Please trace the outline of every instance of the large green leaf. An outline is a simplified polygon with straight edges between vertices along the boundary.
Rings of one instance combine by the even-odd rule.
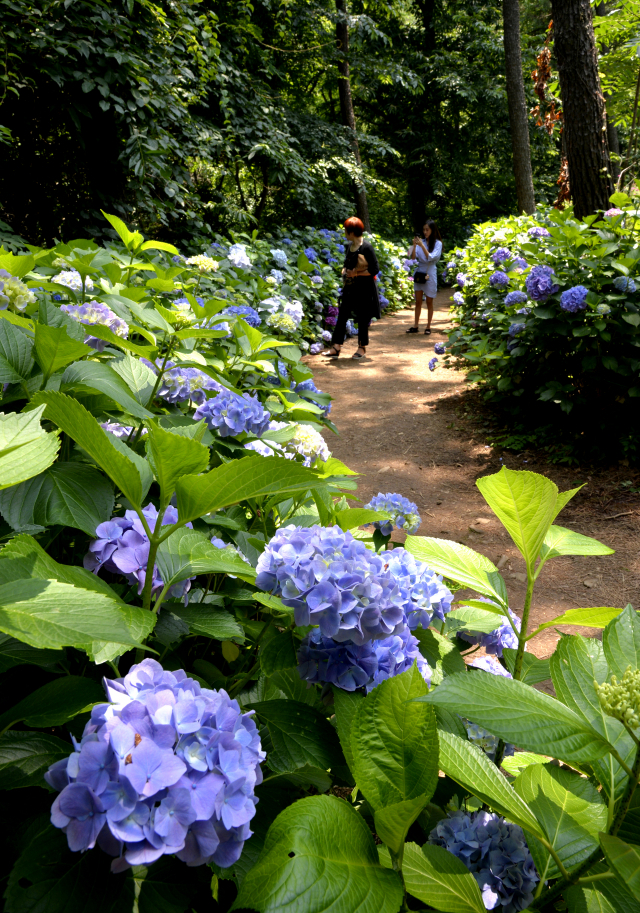
[[[464,606],[455,608],[446,615],[445,620],[446,633],[461,630],[486,633],[491,632],[505,623],[505,618],[497,615],[496,613],[475,607]]]
[[[534,685],[547,680],[551,677],[549,660],[542,660],[538,659],[531,653],[525,652],[523,655],[523,661],[520,680],[529,685]],[[513,674],[515,666],[515,661],[518,650],[511,648],[503,648],[503,657],[509,671]]]
[[[23,414],[11,413],[0,414],[0,490],[16,485],[44,471],[55,460],[60,444],[57,433],[45,433],[40,424],[43,408],[38,408]]]
[[[637,848],[626,843],[616,836],[600,833],[600,843],[609,865],[636,900],[640,900],[640,853]]]
[[[164,430],[154,421],[147,422],[148,432],[146,443],[147,453],[160,488],[162,497],[165,503],[170,499],[180,478],[187,475],[197,475],[209,467],[209,448],[190,438]]]
[[[613,554],[614,550],[594,539],[559,526],[551,526],[546,534],[540,554],[541,560],[536,572],[537,577],[544,563],[551,558],[566,555],[592,556]]]
[[[54,580],[29,579],[16,581],[0,586],[0,630],[35,647],[42,648],[60,649],[66,646],[75,646],[85,649],[90,648],[93,641],[106,641],[131,647],[141,645],[132,637],[119,603],[99,593],[74,587]]]
[[[59,672],[58,663],[64,659],[64,653],[48,650],[39,650],[21,642],[7,635],[0,634],[0,674],[15,666],[24,665],[34,665],[49,669],[54,672]]]
[[[640,913],[640,903],[629,893],[621,879],[615,878],[609,878],[581,885],[573,885],[562,893],[567,903],[569,913]],[[603,862],[589,870],[588,875],[604,874],[609,870]]]
[[[515,780],[514,789],[527,803],[544,829],[548,841],[567,870],[571,870],[586,859],[598,846],[598,833],[607,828],[607,806],[595,786],[577,773],[546,764],[534,764],[526,768]],[[547,850],[534,837],[528,842],[541,881],[557,877],[559,872],[556,864]]]
[[[4,790],[27,787],[35,785],[45,786],[43,776],[50,765],[70,755],[70,744],[52,735],[29,732],[10,731],[0,735],[0,789]]]
[[[560,640],[550,660],[550,669],[557,696],[564,704],[572,709],[613,745],[628,766],[632,768],[636,744],[620,722],[602,711],[594,683],[601,684],[608,680],[609,668],[605,658],[602,643],[594,638],[585,638],[575,635]],[[602,758],[592,761],[593,770],[601,783],[606,795],[619,797],[627,782],[627,775],[612,755],[608,754]]]
[[[558,496],[557,485],[542,475],[527,471],[515,471],[503,467],[498,473],[478,479],[477,484],[484,498],[503,524],[524,558],[528,568],[532,571],[548,531],[557,512],[556,504]]]
[[[300,800],[281,812],[269,829],[262,852],[256,863],[243,880],[232,909],[251,909],[264,913],[398,913],[403,897],[402,883],[397,873],[380,865],[373,838],[365,821],[346,801],[329,796],[315,796]]]
[[[244,641],[244,632],[232,613],[221,607],[206,603],[192,603],[186,606],[171,605],[170,610],[187,624],[192,633],[199,634],[221,641],[232,641],[240,643]]]
[[[389,514],[383,511],[376,511],[364,508],[347,508],[336,513],[336,521],[342,530],[344,531],[365,525],[369,525],[376,521],[382,521],[388,519]]]
[[[349,768],[355,780],[355,766],[351,740],[352,722],[358,708],[365,698],[360,692],[349,692],[334,686],[333,688],[335,715],[340,742]]]
[[[506,607],[508,599],[505,583],[497,569],[489,559],[466,546],[456,542],[428,537],[407,536],[405,546],[408,551],[431,568],[460,584],[471,588],[485,596],[494,599]]]
[[[637,612],[628,604],[616,617],[608,623],[603,633],[603,642],[604,652],[611,672],[620,678],[629,666],[634,670],[640,668],[640,621]]]
[[[34,365],[33,354],[33,343],[29,337],[17,327],[4,320],[0,322],[0,383],[17,383],[28,378]]]
[[[111,361],[110,365],[117,374],[122,378],[137,401],[143,406],[147,407],[156,382],[156,374],[139,358],[135,358],[130,355],[126,354]]]
[[[443,913],[487,913],[477,882],[464,864],[454,855],[441,847],[427,844],[421,848],[416,843],[409,843],[405,846],[402,867],[403,876],[407,892],[417,899]]]
[[[306,765],[320,768],[324,770],[332,769],[340,765],[343,761],[337,734],[325,717],[308,705],[292,700],[270,700],[256,703],[252,705],[261,721],[267,725],[273,746],[268,758],[268,765],[275,772],[293,771]]]
[[[96,526],[110,518],[113,512],[114,496],[112,483],[93,467],[79,462],[56,462],[43,473],[19,485],[0,492],[0,509],[5,519],[16,531],[31,526],[48,526],[57,524],[82,530],[91,536],[95,535]]]
[[[426,704],[416,703],[411,699],[427,694],[427,686],[415,664],[406,672],[382,682],[358,706],[351,723],[350,747],[357,784],[374,810],[376,830],[385,843],[395,852],[399,852],[409,827],[432,796],[437,783],[438,769],[438,739],[435,714]]]
[[[88,355],[94,354],[94,349],[75,339],[70,337],[65,326],[50,326],[40,323],[35,324],[35,335],[34,352],[36,360],[46,378],[63,367],[78,359]]]
[[[440,768],[452,779],[499,813],[536,836],[544,838],[544,834],[533,813],[521,797],[517,795],[504,776],[481,749],[455,734],[440,730],[439,735],[440,754],[439,759]]]
[[[54,680],[37,689],[0,716],[0,731],[4,731],[16,723],[24,721],[27,726],[35,728],[47,728],[61,725],[81,712],[90,709],[92,705],[104,699],[103,689],[93,680],[77,676],[65,676]]]
[[[523,683],[477,670],[473,675],[457,674],[448,677],[428,695],[418,699],[439,705],[468,718],[503,739],[523,749],[549,755],[570,762],[590,762],[604,756],[610,749],[608,741],[583,719],[559,701]]]
[[[141,476],[135,462],[124,453],[125,445],[122,445],[122,450],[115,445],[113,436],[104,431],[90,413],[79,403],[71,397],[55,392],[38,393],[38,401],[46,403],[46,416],[70,436],[109,476],[133,505],[141,506],[143,488]]]
[[[216,548],[203,533],[189,529],[181,528],[174,531],[159,547],[156,561],[162,578],[165,584],[178,582],[192,576],[199,574],[227,573],[251,579],[255,578],[256,571],[241,558],[233,548]]]
[[[61,386],[64,392],[71,390],[89,390],[111,398],[126,411],[138,419],[154,417],[132,394],[127,385],[120,375],[108,365],[93,361],[84,361],[69,366],[64,373],[61,380]]]
[[[276,635],[263,646],[260,651],[260,660],[261,668],[265,675],[269,676],[281,670],[297,667],[296,643],[290,629]]]
[[[413,633],[418,640],[420,647],[420,653],[429,664],[433,672],[432,685],[440,682],[443,676],[459,672],[466,672],[466,666],[463,658],[457,647],[447,638],[432,629],[417,628]]]
[[[572,625],[585,627],[604,628],[614,619],[618,617],[623,610],[612,607],[588,607],[568,610],[560,616],[553,619],[540,625],[529,637],[533,637],[548,628],[560,625]]]
[[[228,463],[214,469],[202,476],[184,476],[177,484],[177,503],[180,519],[186,522],[247,499],[267,495],[311,489],[324,486],[313,471],[293,462],[276,457],[249,456]]]

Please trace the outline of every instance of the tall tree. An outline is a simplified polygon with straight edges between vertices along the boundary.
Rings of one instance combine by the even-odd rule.
[[[590,0],[552,0],[552,13],[554,24],[554,49],[559,72],[564,121],[564,135],[573,203],[576,216],[581,219],[599,209],[606,209],[613,189],[607,132],[605,105],[599,78],[597,53],[593,27]]]
[[[350,131],[353,156],[360,170],[362,164],[356,130],[356,123],[351,90],[349,58],[349,24],[346,0],[336,0],[336,8],[338,15],[336,23],[336,37],[339,49],[339,53],[337,65],[339,74],[339,96],[342,124]],[[365,185],[360,179],[355,179],[354,184],[354,189],[357,214],[362,221],[366,230],[370,232],[370,224],[367,197]]]
[[[515,178],[518,208],[519,212],[533,213],[535,209],[528,120],[523,78],[520,42],[520,19],[519,0],[503,0],[503,24],[506,84],[513,154],[513,168]]]

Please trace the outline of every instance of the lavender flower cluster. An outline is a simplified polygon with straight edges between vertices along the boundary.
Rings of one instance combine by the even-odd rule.
[[[116,315],[106,304],[94,300],[81,305],[62,304],[60,309],[75,321],[88,326],[104,326],[121,338],[127,338],[129,330],[127,323]],[[91,335],[86,335],[84,342],[91,347],[100,352],[104,350],[107,341]]]
[[[458,285],[460,288],[464,288],[464,287],[466,283],[466,277],[464,273],[458,272],[456,276],[456,281]]]
[[[505,305],[512,306],[518,304],[523,304],[527,302],[527,297],[526,293],[516,290],[508,293],[505,299]]]
[[[544,301],[551,295],[556,293],[559,289],[558,285],[554,284],[552,277],[555,274],[553,268],[546,266],[533,266],[526,279],[526,287],[528,295],[531,299],[538,301]]]
[[[391,515],[389,519],[384,521],[375,521],[372,525],[385,536],[391,536],[394,526],[410,534],[415,533],[421,524],[421,518],[416,504],[397,493],[390,493],[384,494],[380,492],[364,507],[367,509],[386,512]]]
[[[235,436],[244,432],[260,436],[267,429],[270,419],[270,413],[266,411],[256,396],[245,393],[241,395],[229,390],[223,389],[218,395],[202,403],[195,411],[193,418],[197,421],[204,419],[210,431],[216,429],[221,437]]]
[[[533,891],[539,878],[522,829],[517,825],[508,823],[497,814],[481,811],[470,813],[460,810],[449,813],[448,818],[439,822],[429,835],[429,844],[440,846],[461,860],[474,877],[481,891],[485,907],[489,910],[500,909],[502,913],[516,913],[527,908],[533,900]]]
[[[257,311],[249,305],[231,305],[220,312],[219,316],[237,316],[243,319],[252,327],[257,328],[261,323],[261,318]]]
[[[82,275],[74,268],[68,270],[64,270],[58,274],[52,277],[51,281],[77,292],[81,292],[83,287]],[[93,290],[93,281],[88,275],[84,281],[84,287],[86,292]]]
[[[505,272],[501,270],[496,270],[491,276],[489,280],[491,286],[495,288],[506,288],[510,283],[509,276]]]
[[[221,385],[199,369],[177,366],[174,362],[168,361],[165,366],[165,370],[157,394],[168,402],[173,404],[189,401],[199,404],[204,403],[206,395],[205,391],[220,391],[224,389]],[[158,375],[163,363],[158,359],[155,364],[144,358],[140,360]]]
[[[150,546],[149,539],[140,519],[134,510],[125,511],[124,517],[115,517],[98,525],[96,529],[96,538],[89,545],[89,551],[83,561],[84,568],[97,575],[102,568],[110,572],[123,575],[131,585],[137,585],[138,595],[143,592],[146,578]],[[186,604],[193,577],[171,586],[167,594],[170,598],[184,598]],[[158,517],[157,507],[150,503],[142,511],[151,530],[155,528]],[[170,505],[166,509],[162,519],[162,526],[178,523],[178,510]],[[156,565],[153,570],[152,594],[157,597],[165,586]],[[186,523],[187,528],[192,528],[192,523]]]
[[[314,248],[310,247],[304,248],[304,253],[307,258],[309,262],[313,263],[317,261],[317,253]]]
[[[491,254],[491,258],[496,265],[511,259],[512,255],[511,251],[507,248],[503,247],[499,247],[498,249]]]
[[[578,285],[564,291],[561,296],[560,307],[567,312],[574,313],[586,309],[587,305],[586,299],[588,294],[588,289],[582,285]]]
[[[115,858],[111,869],[117,873],[133,866],[151,864],[165,854],[174,855],[191,867],[212,862],[224,868],[236,863],[251,832],[249,827],[257,802],[253,789],[263,780],[259,764],[265,759],[255,721],[224,691],[207,690],[181,670],[169,672],[151,658],[133,666],[125,678],[104,681],[108,702],[94,706],[80,742],[74,741],[74,753],[51,766],[44,778],[58,793],[51,810],[51,823],[65,832],[71,851],[85,851],[97,845]]]
[[[550,232],[545,228],[540,226],[536,226],[528,229],[528,233],[530,237],[539,239],[542,238],[550,237]]]
[[[462,293],[460,292],[456,292],[453,296],[453,300],[456,306],[460,307],[460,306],[464,305],[464,297]]]

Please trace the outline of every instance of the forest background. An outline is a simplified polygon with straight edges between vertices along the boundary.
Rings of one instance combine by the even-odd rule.
[[[49,245],[56,239],[105,234],[99,209],[114,212],[153,236],[188,243],[231,230],[269,230],[277,226],[333,225],[353,212],[358,183],[366,191],[372,229],[388,237],[408,237],[426,215],[439,221],[449,246],[464,241],[473,223],[517,210],[505,78],[502,4],[475,0],[244,0],[175,0],[171,2],[76,0],[1,0],[0,211],[5,237],[10,229],[32,243]],[[534,83],[530,75],[549,36],[550,0],[522,0],[520,35],[528,110],[543,101],[541,110],[529,118],[535,201],[549,203],[556,198],[561,159],[561,100],[553,66]],[[635,44],[640,3],[628,1],[596,7],[601,71],[610,126],[624,148],[630,133],[638,61]]]

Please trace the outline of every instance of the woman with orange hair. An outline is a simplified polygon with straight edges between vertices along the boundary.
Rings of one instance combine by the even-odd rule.
[[[365,356],[368,343],[368,328],[372,317],[381,317],[380,304],[376,284],[374,278],[379,271],[378,261],[371,243],[363,239],[364,225],[360,219],[353,217],[346,220],[344,224],[346,236],[350,243],[347,247],[342,273],[344,282],[337,321],[332,337],[332,345],[321,354],[326,357],[338,357],[345,338],[347,321],[351,316],[358,325],[358,351],[351,357],[358,361]]]

